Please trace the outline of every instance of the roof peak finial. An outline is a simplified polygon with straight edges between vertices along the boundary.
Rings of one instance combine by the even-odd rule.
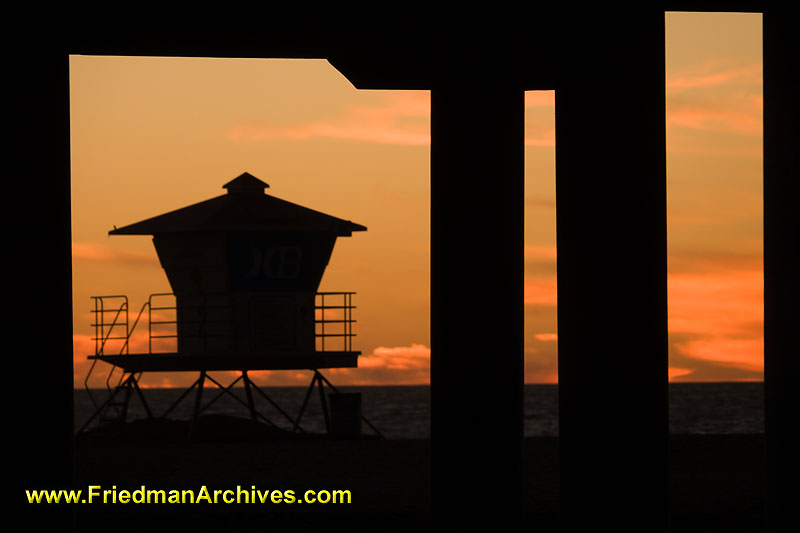
[[[236,178],[224,185],[223,188],[228,190],[228,194],[244,194],[253,195],[264,194],[264,190],[270,186],[268,184],[253,176],[247,172],[244,172]]]

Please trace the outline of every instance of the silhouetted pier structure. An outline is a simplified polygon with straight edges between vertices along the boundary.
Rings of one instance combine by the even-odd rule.
[[[14,139],[19,142],[20,179],[8,182],[14,198],[30,198],[31,183],[44,184],[38,202],[46,207],[29,216],[14,249],[28,254],[19,267],[18,297],[29,317],[35,315],[39,301],[52,301],[57,289],[59,326],[52,332],[50,354],[62,354],[42,369],[41,358],[13,358],[17,375],[35,375],[50,394],[31,398],[18,426],[47,411],[54,423],[33,426],[19,443],[27,485],[66,487],[72,478],[72,378],[71,343],[69,79],[68,54],[282,58],[327,58],[358,88],[432,90],[431,170],[432,504],[435,515],[452,529],[481,522],[494,524],[520,514],[520,440],[522,436],[523,238],[523,91],[556,90],[561,517],[564,530],[587,531],[584,522],[621,531],[664,531],[668,529],[666,238],[664,11],[763,12],[764,73],[764,307],[768,530],[779,531],[796,522],[796,427],[800,308],[798,282],[800,233],[798,136],[798,64],[796,7],[789,2],[708,0],[622,8],[569,3],[450,11],[441,17],[412,10],[367,25],[342,13],[314,19],[305,7],[266,27],[263,18],[223,11],[207,15],[129,12],[111,28],[79,13],[50,21],[34,16],[36,27],[18,55],[15,110],[20,112]],[[465,382],[481,382],[483,403],[468,411],[455,400]],[[492,286],[484,300],[463,307],[454,295],[477,282]],[[491,432],[464,440],[461,423],[489,416],[494,420]],[[632,337],[608,347],[599,340],[623,321]],[[70,524],[70,511],[46,514],[37,510],[28,519]],[[492,253],[479,258],[464,251],[474,242],[492,243]],[[476,308],[491,309],[490,319],[471,329]],[[38,338],[39,325],[25,324],[23,338]],[[479,488],[472,506],[465,487]],[[486,365],[486,347],[491,347],[492,365]],[[29,267],[43,264],[47,275]],[[597,102],[615,109],[612,117]],[[48,238],[42,247],[31,236]]]
[[[123,370],[121,377],[84,426],[98,420],[125,421],[131,396],[136,393],[150,418],[152,413],[137,382],[145,372],[200,372],[197,381],[176,401],[176,405],[195,389],[193,420],[225,393],[248,407],[252,419],[275,425],[255,408],[254,393],[264,397],[297,431],[312,391],[318,386],[326,429],[331,432],[325,385],[333,389],[332,402],[342,398],[320,371],[332,368],[356,368],[360,352],[353,350],[353,292],[316,292],[338,237],[350,237],[353,232],[366,231],[365,227],[265,194],[268,185],[246,172],[223,186],[227,194],[110,231],[108,235],[152,235],[157,254],[174,293],[152,294],[133,318],[126,295],[94,296],[93,318],[95,353],[88,357],[94,362],[85,382],[90,395],[89,378],[98,360]],[[313,370],[313,376],[299,414],[294,419],[249,378],[248,372],[263,370]],[[147,351],[131,353],[131,339],[145,316],[147,325]],[[241,372],[230,385],[223,385],[208,374],[214,371]],[[216,398],[202,406],[202,397],[206,380],[222,390]],[[246,401],[233,394],[232,389],[241,380],[246,393]]]

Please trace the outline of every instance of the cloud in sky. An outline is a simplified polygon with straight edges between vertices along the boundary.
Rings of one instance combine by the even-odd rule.
[[[704,106],[699,105],[693,106],[680,103],[673,105],[668,114],[669,125],[680,126],[698,130],[717,131],[728,132],[754,136],[762,134],[763,126],[761,111],[761,105],[754,101],[744,100],[740,103],[745,108],[741,111],[731,109],[728,105],[723,108],[714,108],[712,103]]]
[[[279,125],[256,122],[242,122],[235,125],[227,131],[227,137],[230,141],[247,143],[280,140],[305,140],[318,138],[413,146],[430,146],[430,96],[428,91],[385,92],[380,102],[374,105],[349,105],[340,115],[326,119],[298,124]]]
[[[700,65],[695,66],[680,73],[672,74],[668,77],[667,84],[668,91],[674,94],[690,89],[724,86],[730,86],[741,84],[753,86],[762,84],[763,68],[761,63],[742,66],[730,66],[719,61],[708,61]]]
[[[715,274],[722,271],[750,272],[750,283],[754,281],[752,277],[763,271],[763,259],[761,253],[754,253],[713,250],[699,251],[683,250],[679,253],[671,253],[668,258],[669,271],[679,283],[686,282],[679,275],[688,273],[701,274]],[[688,220],[687,223],[707,223],[709,218],[698,216],[698,220]],[[673,221],[679,217],[669,215]]]
[[[763,340],[758,338],[752,339],[737,339],[714,335],[710,335],[700,339],[686,342],[680,345],[685,355],[691,358],[725,364],[723,365],[751,371],[763,372]]]
[[[695,273],[691,272],[671,274],[668,277],[668,294],[670,306],[670,329],[677,332],[712,331],[728,335],[756,335],[762,332],[761,322],[763,318],[763,272],[756,270],[748,271],[726,271]]]
[[[683,72],[673,73],[668,76],[667,89],[667,117],[668,125],[702,131],[731,133],[750,136],[758,136],[762,134],[763,97],[762,92],[762,64],[736,65],[715,61],[702,64]]]
[[[555,199],[547,197],[539,196],[533,196],[525,199],[526,208],[531,208],[536,209],[540,208],[555,209],[556,207],[556,203]]]
[[[672,381],[694,381],[698,382],[707,381],[763,381],[763,370],[749,365],[739,365],[728,361],[723,358],[706,359],[698,358],[688,353],[684,348],[687,344],[700,340],[707,340],[703,334],[692,334],[670,333],[669,339],[670,361],[670,366],[688,370],[672,377]]]
[[[531,305],[550,305],[555,306],[557,303],[557,286],[555,277],[526,277],[524,284],[524,302],[526,306]]]
[[[137,265],[160,266],[156,257],[153,253],[146,253],[118,250],[104,246],[98,243],[78,242],[72,242],[72,256],[73,260],[82,260],[94,262]]]
[[[341,369],[336,373],[340,376],[346,374],[356,383],[387,384],[427,384],[430,380],[430,348],[422,344],[411,344],[410,346],[390,347],[376,347],[372,353],[361,357],[359,361],[359,369]]]
[[[760,269],[742,270],[687,272],[672,273],[668,278],[669,321],[671,360],[687,368],[715,366],[746,371],[748,376],[759,375],[763,372],[763,273]]]
[[[555,262],[557,255],[557,251],[555,246],[537,245],[525,245],[524,249],[524,253],[526,260],[548,260]]]
[[[683,376],[687,376],[693,373],[693,369],[683,368],[669,367],[668,370],[669,381],[677,380],[679,378]]]
[[[525,146],[536,147],[555,147],[555,128],[527,128],[527,132],[524,142]]]

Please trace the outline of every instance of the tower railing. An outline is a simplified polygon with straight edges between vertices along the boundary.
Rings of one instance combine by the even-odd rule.
[[[91,339],[95,341],[95,355],[103,355],[108,341],[125,340],[119,353],[127,353],[128,341],[130,334],[128,327],[128,298],[124,295],[111,295],[107,296],[92,296],[94,303],[94,309],[90,311],[93,314],[91,326],[95,328],[95,336]],[[124,328],[124,334],[118,334],[112,337],[115,328]],[[113,319],[109,322],[105,321],[107,313],[114,313]],[[112,302],[118,302],[118,306],[113,305]]]
[[[342,351],[352,351],[352,338],[357,335],[353,332],[353,324],[357,321],[352,318],[352,313],[355,308],[352,304],[352,297],[356,292],[318,292],[315,298],[315,336],[319,341],[320,351],[326,351],[325,338],[342,338]],[[330,326],[326,329],[326,324],[332,325],[335,330],[331,331]],[[329,302],[326,306],[326,296]],[[328,311],[328,317],[326,317],[326,311]],[[330,316],[333,310],[333,317]]]
[[[157,307],[153,305],[154,298],[160,299],[172,297],[174,300],[174,294],[170,293],[157,293],[149,295],[147,303],[143,304],[148,308],[148,353],[153,354],[153,339],[163,339],[178,338],[177,325],[177,304],[169,305],[165,305],[161,304]],[[153,311],[174,311],[176,314],[175,320],[153,320]],[[176,329],[174,334],[167,334],[153,335],[153,326],[165,326],[174,325]]]
[[[178,316],[180,312],[174,293],[155,293],[150,295],[139,311],[134,321],[130,323],[128,297],[124,295],[92,296],[94,303],[92,326],[95,330],[95,356],[109,355],[129,355],[131,339],[143,315],[147,312],[147,355],[176,352],[177,348],[170,350],[154,350],[154,344],[167,339],[201,339],[207,347],[209,338],[228,337],[233,333],[212,333],[207,330],[209,325],[219,323],[232,324],[232,319],[209,319],[204,315],[192,320],[184,316]],[[314,333],[316,340],[315,351],[352,351],[353,339],[356,335],[353,331],[353,310],[357,308],[352,303],[353,292],[317,292],[314,301]],[[201,300],[198,307],[205,311],[226,308],[230,305],[209,303],[214,299],[219,299],[220,294],[181,297],[187,301]],[[123,341],[117,354],[109,353],[110,341]],[[174,313],[174,318],[159,316],[163,313]],[[172,303],[164,302],[164,298],[173,298]],[[164,332],[165,326],[175,328]]]

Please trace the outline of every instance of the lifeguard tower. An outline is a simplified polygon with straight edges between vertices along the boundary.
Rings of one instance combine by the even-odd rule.
[[[112,420],[125,421],[131,396],[137,394],[148,416],[154,417],[137,383],[144,372],[200,372],[197,380],[161,417],[166,415],[192,391],[196,392],[192,421],[216,399],[227,393],[248,408],[252,419],[274,424],[255,409],[254,391],[271,403],[291,424],[294,431],[302,431],[300,422],[314,388],[318,386],[327,432],[360,434],[360,400],[360,396],[340,394],[319,370],[356,367],[360,352],[353,350],[352,292],[320,293],[318,287],[338,237],[346,237],[368,228],[268,195],[264,190],[270,186],[246,172],[224,185],[226,194],[110,231],[108,235],[152,235],[155,248],[173,293],[150,295],[131,324],[127,296],[94,296],[95,353],[91,372],[99,360],[112,365],[111,374],[118,368],[123,373],[114,387],[108,378],[108,399],[101,404],[93,400],[97,410],[81,430],[95,421]],[[252,381],[247,372],[261,370],[313,370],[313,376],[298,415],[293,418]],[[144,315],[147,319],[148,350],[140,353],[130,353],[131,337]],[[207,374],[212,371],[233,371],[241,374],[226,387]],[[218,396],[204,406],[201,398],[207,380],[222,390]],[[233,394],[232,388],[242,380],[246,401]],[[349,406],[349,426],[336,418]],[[332,391],[329,408],[324,389],[326,384]],[[166,341],[172,343],[169,350],[158,349]]]

